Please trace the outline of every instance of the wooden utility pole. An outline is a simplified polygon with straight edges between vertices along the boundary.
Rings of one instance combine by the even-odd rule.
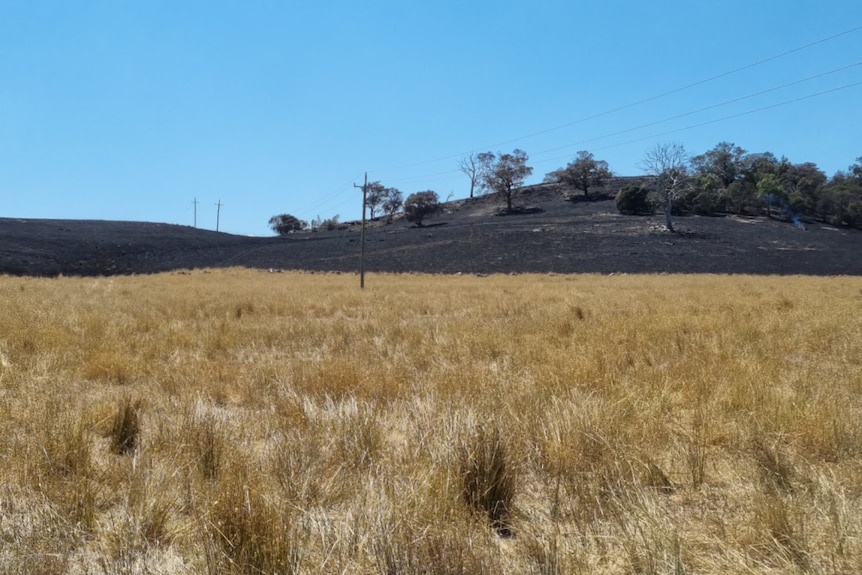
[[[364,183],[361,187],[363,191],[362,214],[361,240],[360,267],[360,288],[364,290],[364,279],[365,239],[366,215],[367,189],[368,184],[367,171],[365,174]],[[354,182],[354,187],[358,188],[361,186],[357,186]]]
[[[197,206],[199,202],[198,201],[195,197],[192,203],[193,203],[194,207],[194,226],[196,229],[197,225],[197,217],[196,219],[197,211]]]
[[[220,209],[224,204],[221,203],[219,198],[217,205],[216,203],[217,209],[217,222],[216,229],[217,233],[219,231],[220,213]]]

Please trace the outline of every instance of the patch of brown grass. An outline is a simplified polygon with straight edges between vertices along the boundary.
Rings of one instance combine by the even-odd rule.
[[[671,276],[372,276],[363,292],[349,275],[220,270],[193,273],[95,279],[0,279],[0,572],[247,573],[699,573],[858,572],[862,570],[862,289],[859,278]]]

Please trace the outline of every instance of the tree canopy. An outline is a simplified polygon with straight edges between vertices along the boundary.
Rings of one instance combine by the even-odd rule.
[[[589,199],[589,192],[590,188],[603,186],[613,176],[607,162],[603,160],[596,160],[593,154],[587,151],[578,151],[576,159],[571,162],[564,168],[550,172],[544,180],[559,183],[584,192],[584,197]]]
[[[505,199],[508,212],[513,211],[513,192],[522,186],[525,178],[532,173],[533,168],[527,165],[528,155],[522,150],[516,149],[510,154],[502,154],[498,157],[492,155],[488,169],[483,175],[483,179],[488,189]]]
[[[420,227],[423,225],[424,219],[442,210],[437,193],[430,190],[410,194],[404,203],[404,210],[407,221],[413,222]]]
[[[308,222],[300,219],[290,214],[285,213],[271,217],[268,222],[271,229],[280,235],[285,235],[308,228]]]
[[[375,219],[378,215],[378,209],[387,216],[387,220],[391,221],[392,217],[400,210],[403,204],[403,195],[398,189],[384,186],[380,181],[375,181],[367,184],[365,204],[368,210],[370,219]]]
[[[686,161],[684,156],[677,162],[670,162],[667,153],[673,151],[666,143],[651,150],[642,166],[648,174],[655,178],[653,186],[659,190],[660,202],[669,218],[669,210],[674,213],[760,215],[782,218],[802,226],[801,218],[833,224],[862,227],[862,156],[845,170],[837,172],[830,178],[813,162],[794,163],[785,157],[778,158],[771,152],[749,152],[733,143],[719,142],[715,147]],[[665,193],[670,189],[663,186],[672,181],[667,177],[672,174],[661,167],[665,165],[678,164],[677,172],[682,178],[669,198]]]

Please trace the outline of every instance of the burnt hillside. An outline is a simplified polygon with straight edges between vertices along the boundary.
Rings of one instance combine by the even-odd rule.
[[[620,216],[610,196],[631,179],[615,178],[598,200],[586,201],[576,195],[572,200],[552,186],[531,186],[519,193],[515,201],[521,209],[517,214],[501,215],[501,201],[493,195],[449,202],[442,213],[418,228],[398,218],[390,224],[370,222],[366,241],[366,270],[374,272],[485,273],[733,273],[764,274],[862,275],[862,231],[807,221],[805,230],[779,219],[687,216],[674,219],[678,234],[663,231],[661,216]],[[225,234],[178,225],[135,222],[70,220],[29,220],[0,218],[0,273],[32,276],[134,274],[193,268],[240,266],[264,268],[354,272],[359,268],[360,226],[354,222],[334,231],[296,233],[286,237],[257,238]]]

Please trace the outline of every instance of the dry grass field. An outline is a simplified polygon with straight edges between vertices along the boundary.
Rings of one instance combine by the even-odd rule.
[[[0,574],[231,573],[464,574],[861,573],[862,556],[862,278],[715,276],[466,276],[372,275],[361,292],[355,275],[283,273],[228,269],[130,277],[45,279],[0,276]]]

